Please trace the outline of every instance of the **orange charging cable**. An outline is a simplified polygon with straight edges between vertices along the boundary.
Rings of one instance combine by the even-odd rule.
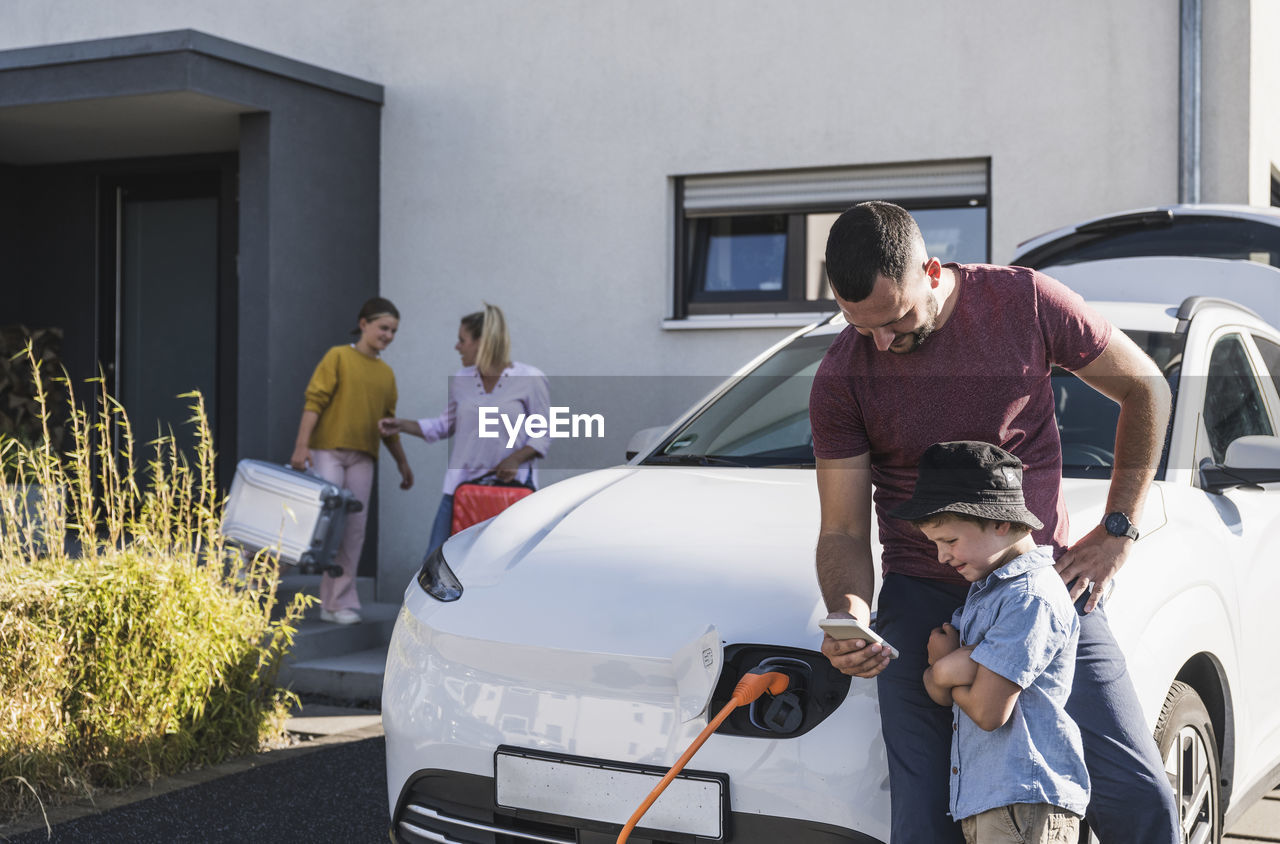
[[[674,779],[710,736],[736,708],[754,702],[766,691],[772,695],[779,695],[788,688],[790,680],[786,675],[776,671],[762,672],[757,668],[744,675],[735,688],[730,700],[693,742],[636,810],[623,828],[617,839],[617,844],[624,844],[639,821],[669,784]]]

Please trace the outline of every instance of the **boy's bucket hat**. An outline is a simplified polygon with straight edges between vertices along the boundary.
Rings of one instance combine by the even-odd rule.
[[[1043,523],[1027,509],[1022,488],[1022,464],[1018,458],[997,446],[977,441],[935,443],[926,450],[919,465],[917,482],[911,499],[889,512],[890,517],[913,521],[944,512],[959,512],[991,520],[1023,523],[1034,529],[1042,529]]]

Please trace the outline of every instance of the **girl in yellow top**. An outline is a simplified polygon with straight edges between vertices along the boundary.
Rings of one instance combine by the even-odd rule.
[[[363,542],[379,438],[378,419],[394,415],[397,397],[394,375],[389,365],[380,359],[380,353],[390,345],[398,329],[399,312],[391,302],[378,296],[365,302],[358,317],[357,341],[349,345],[331,347],[317,366],[306,389],[305,404],[290,465],[296,470],[305,470],[309,463],[313,472],[329,482],[350,490],[364,506],[359,512],[348,514],[343,540],[334,560],[343,570],[339,577],[323,576],[320,589],[322,621],[346,625],[360,622],[360,604],[354,580]],[[412,487],[413,475],[397,435],[381,438],[396,461],[402,479],[401,490]]]

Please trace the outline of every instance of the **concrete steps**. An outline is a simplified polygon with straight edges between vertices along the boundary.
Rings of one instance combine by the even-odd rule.
[[[319,695],[336,700],[368,702],[380,699],[387,648],[400,605],[373,602],[373,583],[371,578],[357,578],[357,591],[361,598],[363,622],[345,626],[320,621],[318,601],[307,610],[297,629],[292,648],[280,670],[279,683],[302,695]],[[282,577],[278,597],[280,605],[287,604],[297,592],[318,596],[321,576],[317,575],[289,575]]]
[[[380,700],[387,652],[387,647],[385,643],[377,647],[356,652],[329,656],[295,663],[288,667],[289,677],[287,683],[295,692],[320,695],[339,700],[364,702]]]

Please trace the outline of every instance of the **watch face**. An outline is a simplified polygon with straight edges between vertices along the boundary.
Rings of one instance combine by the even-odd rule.
[[[1111,534],[1117,536],[1125,536],[1132,526],[1127,518],[1123,513],[1109,513],[1105,518],[1104,525],[1105,529]]]

